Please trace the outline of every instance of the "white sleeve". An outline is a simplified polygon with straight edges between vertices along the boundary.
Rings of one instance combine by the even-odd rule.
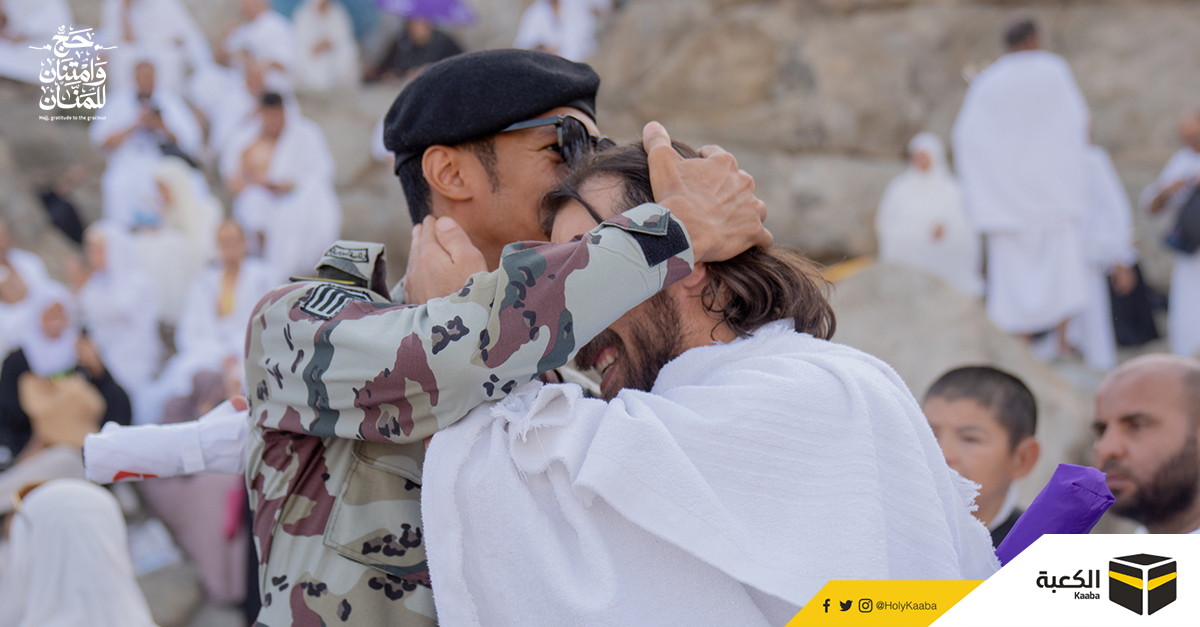
[[[84,446],[85,478],[99,484],[197,474],[243,474],[245,470],[245,455],[249,412],[236,410],[228,400],[196,421],[169,425],[150,425],[123,427],[109,422],[100,433],[86,436]]]

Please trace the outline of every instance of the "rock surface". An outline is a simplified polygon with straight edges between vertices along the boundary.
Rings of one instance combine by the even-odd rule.
[[[901,166],[906,143],[916,133],[928,129],[947,139],[968,84],[963,73],[984,68],[1001,54],[1000,29],[1014,8],[1010,4],[965,0],[815,0],[760,2],[732,0],[645,0],[629,4],[605,32],[594,63],[604,80],[600,101],[601,120],[610,135],[632,139],[643,122],[658,119],[687,143],[719,143],[733,151],[757,180],[777,223],[776,238],[825,261],[874,252],[872,221],[880,190]],[[1180,113],[1198,104],[1200,49],[1190,44],[1200,33],[1200,5],[1195,3],[1114,1],[1069,3],[1042,1],[1029,8],[1042,25],[1046,47],[1068,59],[1093,112],[1095,142],[1109,149],[1132,198],[1151,180],[1176,147],[1174,128]],[[1159,243],[1162,228],[1139,219],[1139,243],[1151,281],[1166,285],[1170,260]],[[834,183],[828,177],[834,168],[851,178]],[[858,189],[830,195],[829,187]]]

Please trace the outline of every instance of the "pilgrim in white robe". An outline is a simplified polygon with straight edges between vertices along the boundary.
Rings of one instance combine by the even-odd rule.
[[[976,487],[949,468],[915,399],[890,366],[857,350],[794,332],[791,321],[778,321],[761,328],[750,338],[691,349],[663,367],[650,394],[626,388],[610,402],[585,398],[577,385],[531,383],[498,402],[486,403],[432,438],[422,473],[423,528],[439,624],[449,627],[472,625],[783,625],[831,579],[985,579],[999,568],[986,528],[971,514]]]
[[[137,582],[131,561],[127,529],[118,501],[106,489],[79,479],[57,479],[34,489],[23,498],[19,514],[12,519],[10,551],[5,564],[0,565],[0,624],[10,627],[155,627],[148,604]]]
[[[189,83],[188,99],[208,120],[209,127],[206,158],[218,159],[224,147],[241,126],[249,121],[257,110],[263,87],[260,80],[251,90],[249,78],[241,68],[229,68],[213,64],[195,75]],[[261,78],[261,72],[254,71],[256,80]]]
[[[31,372],[40,377],[50,377],[74,370],[77,363],[78,316],[76,302],[65,286],[52,280],[47,280],[30,290],[29,298],[31,315],[25,319],[27,326],[19,340],[19,346],[24,354]],[[68,321],[62,333],[56,337],[48,337],[44,331],[42,319],[43,314],[56,304],[63,306]]]
[[[307,0],[293,15],[295,26],[296,53],[297,59],[295,77],[298,90],[323,91],[338,87],[353,87],[358,85],[361,72],[359,67],[357,47],[350,18],[344,6],[336,0]]]
[[[220,310],[224,265],[213,264],[190,283],[174,336],[177,353],[166,362],[161,374],[149,389],[143,406],[147,422],[159,423],[163,409],[172,398],[189,395],[194,376],[201,371],[224,372],[226,359],[234,358],[240,366],[243,359],[246,328],[254,307],[264,294],[277,285],[267,266],[257,259],[246,257],[240,262],[237,278],[224,314]]]
[[[288,277],[309,274],[326,248],[338,239],[341,226],[341,208],[334,189],[335,165],[323,132],[318,125],[292,108],[288,110],[286,120],[272,152],[267,178],[270,183],[293,185],[292,190],[279,196],[261,185],[247,185],[233,201],[233,216],[244,228],[251,251],[262,257],[275,284],[283,283]],[[261,118],[254,118],[237,132],[222,152],[220,167],[223,178],[228,181],[240,177],[244,152],[261,134]],[[262,249],[256,246],[261,235]]]
[[[1189,255],[1175,250],[1169,295],[1168,332],[1171,351],[1175,354],[1185,356],[1197,356],[1200,352],[1200,251]],[[1178,181],[1188,181],[1192,185],[1186,185],[1170,197],[1165,205],[1164,220],[1173,225],[1181,208],[1200,181],[1200,153],[1186,146],[1175,153],[1166,165],[1157,180],[1145,189],[1140,196],[1140,204],[1143,211],[1147,210],[1153,199],[1169,186]]]
[[[72,13],[67,0],[3,0],[0,7],[7,21],[0,30],[0,76],[23,82],[40,85],[39,75],[42,68],[42,61],[53,56],[49,51],[29,48],[50,44],[60,27],[70,27],[73,23]]]
[[[280,93],[286,98],[293,94],[293,72],[296,54],[294,28],[289,20],[273,10],[267,9],[253,19],[238,26],[223,42],[221,49],[231,56],[227,65],[212,63],[194,73],[189,80],[186,91],[188,101],[195,105],[209,121],[210,127],[208,142],[211,156],[219,157],[226,144],[255,111],[259,98],[264,91]]]
[[[269,90],[284,93],[291,93],[294,82],[296,55],[296,36],[292,22],[269,7],[253,19],[238,26],[224,42],[225,51],[233,56],[246,55],[263,66],[265,74],[264,79]]]
[[[1009,334],[1032,334],[1052,329],[1086,308],[1084,255],[1074,225],[1084,215],[1086,158],[1089,113],[1068,66],[1062,58],[1039,49],[1006,54],[972,81],[954,127],[953,140],[957,170],[963,188],[968,214],[975,228],[988,236],[987,311],[994,324]]]
[[[157,306],[158,300],[152,281],[139,267],[126,232],[116,224],[102,221],[91,225],[85,235],[85,246],[90,245],[93,238],[98,238],[104,248],[104,267],[92,269],[92,274],[77,296],[84,323],[104,363],[117,383],[128,393],[134,405],[136,421],[142,393],[158,371],[163,349],[159,335]]]
[[[1087,365],[1093,369],[1107,371],[1117,366],[1116,342],[1109,285],[1109,274],[1117,266],[1132,267],[1138,259],[1133,243],[1133,222],[1130,202],[1107,152],[1099,146],[1090,146],[1087,156],[1087,212],[1079,224],[1081,237],[1087,261],[1087,276],[1086,280],[1087,302],[1086,309],[1069,323],[1068,339],[1081,353]]]
[[[596,46],[596,20],[591,1],[585,0],[558,0],[557,7],[549,0],[537,0],[527,7],[522,15],[513,47],[525,49],[540,49],[575,62],[584,62],[594,53]]]
[[[196,181],[198,173],[177,157],[167,157],[162,160],[153,174],[160,198],[160,223],[156,228],[140,230],[130,235],[140,266],[153,282],[158,299],[158,311],[163,322],[172,325],[179,319],[189,285],[216,256],[215,237],[223,212],[220,202],[210,193],[204,180]]]
[[[44,263],[36,254],[18,249],[11,248],[4,252],[4,258],[0,264],[0,284],[13,280],[19,280],[24,286],[24,297],[9,303],[0,298],[0,361],[19,346],[25,330],[29,327],[31,319],[34,315],[35,299],[30,297],[37,292],[39,288],[51,282]]]
[[[961,190],[947,164],[944,147],[940,139],[932,133],[920,133],[911,140],[908,150],[910,157],[922,152],[929,157],[929,168],[924,171],[911,162],[908,170],[891,181],[884,192],[876,218],[876,227],[880,260],[910,266],[933,274],[968,296],[979,297],[983,292],[981,239],[968,222],[963,206]]]
[[[203,355],[209,369],[219,369],[222,360],[230,356],[241,359],[244,352],[246,328],[254,307],[263,296],[274,287],[268,268],[257,259],[246,258],[241,261],[227,312],[221,313],[219,304],[222,299],[222,279],[226,270],[220,265],[211,266],[192,283],[188,291],[184,313],[176,329],[175,342],[180,354]]]
[[[212,53],[205,35],[180,0],[105,0],[97,40],[107,46],[117,46],[109,54],[108,72],[113,88],[120,89],[133,85],[133,69],[137,61],[148,58],[155,65],[157,82],[160,88],[176,93],[183,93],[188,72],[213,64]]]
[[[123,226],[154,225],[158,223],[158,193],[154,180],[154,172],[164,157],[159,144],[167,140],[160,134],[140,127],[107,155],[107,166],[101,181],[105,218]],[[176,145],[184,152],[193,156],[200,156],[203,143],[203,133],[194,115],[182,98],[168,90],[156,89],[150,99],[140,99],[135,89],[126,89],[111,96],[103,115],[92,122],[89,133],[92,144],[99,149],[112,137],[137,124],[144,112],[154,109],[160,110],[164,125],[174,136]],[[198,184],[204,178],[197,173]]]

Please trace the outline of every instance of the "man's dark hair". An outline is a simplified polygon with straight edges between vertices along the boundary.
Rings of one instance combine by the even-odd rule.
[[[264,92],[260,98],[260,104],[265,107],[283,107],[283,100],[281,94],[274,92]]]
[[[765,324],[778,320],[792,319],[796,331],[824,339],[832,338],[836,325],[835,315],[826,298],[828,285],[815,264],[800,254],[775,247],[769,249],[754,247],[727,261],[706,264],[709,283],[703,294],[703,303],[708,310],[717,315],[740,337],[747,337]],[[608,149],[594,154],[568,175],[557,189],[547,195],[543,203],[543,225],[548,232],[556,212],[571,199],[588,206],[579,193],[586,182],[597,177],[619,177],[624,184],[624,194],[616,210],[623,211],[654,200],[647,155],[640,142]],[[683,158],[699,158],[700,154],[685,144],[674,142],[673,147]]]
[[[1004,40],[1006,45],[1010,50],[1019,46],[1024,43],[1038,32],[1036,22],[1032,16],[1020,16],[1013,19],[1006,28],[1004,34]]]
[[[404,193],[409,212],[414,225],[418,224],[430,214],[432,198],[431,190],[424,176],[422,164],[424,152],[410,158],[397,169],[397,175]],[[497,168],[497,160],[494,137],[489,137],[468,141],[456,146],[468,149],[479,159],[487,175],[493,192],[501,188]]]
[[[1019,378],[996,368],[984,366],[972,366],[951,370],[940,377],[927,391],[925,399],[939,398],[949,401],[969,399],[988,409],[1008,434],[1010,450],[1014,450],[1021,441],[1035,434],[1037,423],[1037,406],[1033,394]]]

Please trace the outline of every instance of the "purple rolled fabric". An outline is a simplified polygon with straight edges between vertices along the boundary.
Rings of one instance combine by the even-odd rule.
[[[1088,534],[1115,500],[1106,484],[1106,474],[1094,468],[1068,464],[1060,464],[1048,483],[1019,518],[995,552],[1002,565],[1009,562],[1044,534]]]

